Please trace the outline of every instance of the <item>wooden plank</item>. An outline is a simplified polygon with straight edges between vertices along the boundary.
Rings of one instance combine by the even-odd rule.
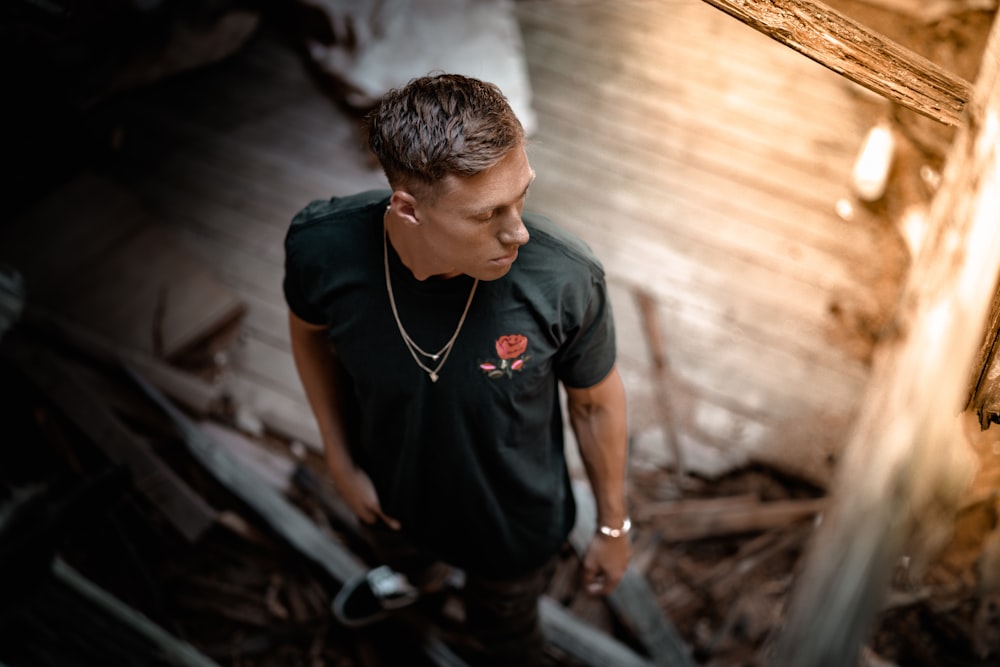
[[[201,430],[205,432],[212,441],[254,472],[263,482],[276,491],[283,494],[289,491],[293,474],[296,464],[290,457],[281,455],[266,448],[240,432],[214,421],[202,421],[197,424]]]
[[[283,302],[282,282],[284,275],[283,263],[266,260],[204,234],[200,231],[185,227],[174,229],[174,234],[190,251],[204,262],[210,262],[214,272],[222,282],[255,290],[260,295]]]
[[[196,142],[187,141],[173,146],[144,146],[147,155],[155,156],[155,162],[146,167],[150,172],[149,177],[154,177],[158,173],[172,173],[173,177],[186,179],[192,182],[198,180],[218,186],[218,193],[229,193],[230,197],[244,197],[246,207],[260,207],[263,212],[274,212],[287,220],[306,202],[317,197],[315,188],[320,186],[305,187],[299,182],[287,177],[271,181],[268,172],[252,163],[214,149],[199,148]],[[122,178],[126,183],[130,179],[126,173]]]
[[[669,14],[653,5],[640,12],[622,12],[613,5],[587,5],[585,21],[552,11],[534,12],[524,20],[536,29],[525,31],[528,54],[540,49],[528,63],[533,75],[546,70],[555,70],[564,81],[596,91],[597,96],[631,101],[643,99],[663,106],[654,116],[685,119],[697,113],[721,132],[745,132],[752,127],[764,136],[786,136],[788,147],[770,146],[769,151],[788,150],[798,160],[809,154],[808,143],[819,138],[825,146],[840,147],[857,123],[850,92],[838,76],[774,43],[745,26],[718,15],[726,24],[698,12],[713,12],[710,6],[681,1],[670,5]],[[719,120],[727,116],[752,118],[754,122],[731,128]],[[538,95],[536,103],[548,96]]]
[[[544,631],[549,642],[558,647],[581,664],[590,667],[605,667],[611,665],[618,667],[655,667],[652,663],[606,633],[595,631],[594,627],[580,620],[551,598],[544,595],[540,601],[540,613]]]
[[[863,239],[863,231],[844,224],[833,213],[832,206],[837,196],[838,175],[848,171],[867,127],[855,121],[836,128],[835,144],[822,138],[814,127],[803,133],[801,145],[783,125],[764,126],[777,109],[752,106],[744,110],[720,111],[729,97],[741,97],[750,85],[736,81],[726,90],[715,88],[700,104],[675,87],[689,79],[672,70],[662,81],[648,81],[626,76],[621,67],[588,60],[589,42],[580,42],[565,59],[579,69],[583,61],[587,75],[578,80],[564,73],[570,65],[554,59],[552,51],[542,48],[533,71],[538,89],[547,91],[536,102],[542,115],[544,136],[536,143],[544,147],[554,134],[578,145],[578,150],[588,150],[597,142],[587,163],[600,165],[614,159],[616,171],[631,163],[630,177],[637,181],[661,182],[665,192],[696,190],[697,196],[683,198],[695,201],[711,198],[711,212],[769,190],[782,193],[781,198],[800,203],[788,215],[776,214],[775,225],[785,223],[785,241],[808,238],[814,227],[849,255],[854,254],[851,241]],[[821,86],[794,72],[771,79],[786,82],[807,79],[774,103],[791,104],[802,96],[798,91]],[[837,120],[825,110],[809,109],[809,117],[819,124]],[[760,215],[747,205],[738,218]],[[762,211],[778,206],[783,210],[782,200],[772,200]],[[554,36],[544,32],[533,39],[552,41]],[[839,170],[826,167],[832,161],[841,165]],[[679,156],[670,161],[659,154]],[[714,175],[715,181],[697,184]],[[740,196],[733,197],[733,188],[739,188]],[[607,132],[594,131],[606,124]],[[666,178],[673,172],[681,177]],[[677,64],[685,72],[683,61]]]
[[[665,321],[670,322],[685,318],[687,307],[715,315],[719,320],[740,331],[740,338],[762,338],[782,341],[793,355],[805,354],[812,361],[829,364],[851,363],[827,344],[826,336],[833,331],[834,323],[829,308],[836,292],[853,293],[848,287],[831,284],[825,287],[810,285],[784,274],[720,251],[709,242],[702,244],[669,237],[666,231],[657,237],[617,233],[601,210],[588,207],[588,201],[567,202],[558,219],[597,249],[610,277],[632,286],[646,286],[664,306],[669,306],[672,312]],[[547,169],[538,179],[538,190],[560,187],[552,179],[558,175]],[[770,314],[766,319],[761,317],[762,309]]]
[[[288,327],[288,312],[284,300],[268,299],[260,297],[254,292],[243,289],[239,286],[231,286],[234,290],[247,305],[248,309],[243,321],[243,329],[249,335],[254,336],[278,349],[290,350],[290,337]]]
[[[644,290],[636,289],[635,294],[643,325],[644,336],[652,363],[651,373],[654,386],[654,393],[657,398],[656,404],[660,425],[666,437],[668,446],[673,456],[673,469],[682,479],[688,472],[676,430],[676,408],[670,398],[670,369],[663,337],[656,310],[655,300]]]
[[[93,172],[86,172],[29,212],[20,223],[7,230],[1,257],[16,266],[23,265],[33,301],[118,344],[155,356],[175,357],[234,322],[241,314],[244,306],[163,229],[155,224],[134,197],[112,181]]]
[[[318,477],[306,464],[300,464],[295,467],[292,476],[292,481],[296,488],[318,501],[328,515],[341,526],[357,536],[361,536],[358,518],[339,494],[328,477]]]
[[[630,174],[640,173],[634,180],[655,182],[710,199],[712,209],[741,204],[731,196],[733,187],[754,197],[769,194],[789,203],[788,208],[796,213],[796,221],[787,221],[786,239],[823,241],[852,255],[851,240],[863,237],[861,231],[842,224],[836,225],[841,234],[852,238],[841,239],[834,231],[833,202],[846,191],[841,179],[849,172],[868,127],[861,123],[846,123],[838,129],[836,141],[824,140],[815,129],[803,130],[801,138],[790,133],[787,127],[763,125],[770,116],[769,107],[724,110],[725,91],[716,91],[699,102],[683,94],[675,96],[649,88],[656,83],[627,79],[611,71],[599,85],[590,81],[576,82],[565,77],[560,63],[547,50],[538,54],[544,61],[533,69],[537,86],[549,92],[536,101],[545,134],[532,144],[544,148],[554,135],[576,145],[576,152],[590,152],[598,165],[613,159],[617,170],[631,163]],[[743,84],[727,93],[736,97],[743,93]],[[826,120],[827,112],[811,112],[816,120]],[[742,215],[759,215],[748,205]],[[584,49],[570,58],[587,57]],[[719,181],[730,185],[720,191]],[[617,149],[609,152],[608,143]]]
[[[247,336],[233,350],[233,363],[244,377],[252,378],[260,385],[272,388],[281,393],[305,400],[304,391],[290,349],[278,348],[256,338]]]
[[[312,561],[337,582],[341,584],[362,573],[367,569],[359,559],[319,530],[318,526],[279,493],[261,482],[259,477],[221,448],[203,431],[133,369],[127,369],[141,391],[161,409],[176,425],[178,435],[195,458],[220,483],[249,506],[267,524],[270,529],[305,557]]]
[[[23,274],[32,302],[46,299],[51,290],[69,275],[78,272],[145,223],[147,219],[134,196],[93,172],[85,171],[41,200],[13,221],[0,225],[0,260],[14,266]]]
[[[609,605],[621,623],[632,632],[649,655],[651,664],[663,667],[694,667],[695,663],[676,629],[663,612],[642,574],[631,564],[617,587],[606,599]],[[573,489],[577,507],[577,520],[570,537],[570,541],[581,559],[596,531],[596,508],[589,484],[581,480],[574,480]],[[619,664],[608,657],[595,663],[604,665]]]
[[[65,317],[123,345],[165,358],[177,357],[239,319],[245,309],[241,302],[166,231],[151,223],[136,230],[91,265],[66,278],[51,301],[51,307]]]
[[[660,505],[644,506],[637,514],[644,519],[653,521],[662,531],[664,541],[669,542],[687,541],[764,531],[789,525],[814,516],[824,511],[830,505],[827,498],[762,502],[756,498],[735,498],[722,497],[702,500],[681,500]]]
[[[781,120],[790,121],[792,126],[805,127],[819,122],[814,118],[785,116],[789,108],[829,108],[832,116],[844,116],[837,123],[845,122],[853,109],[840,88],[816,84],[816,80],[842,81],[836,74],[815,63],[804,59],[748,26],[731,20],[700,0],[677,0],[668,5],[651,3],[627,12],[615,4],[595,3],[568,8],[562,4],[542,1],[521,3],[526,46],[530,50],[532,39],[537,39],[539,30],[561,38],[562,48],[573,50],[566,41],[590,48],[591,56],[582,56],[586,69],[563,69],[564,76],[582,81],[584,75],[594,72],[605,80],[608,68],[629,76],[635,75],[657,86],[644,92],[668,98],[683,98],[692,92],[711,94],[712,89],[728,108],[733,101],[723,99],[735,88],[752,99],[751,109],[768,108],[781,99],[781,91],[792,92],[787,105],[775,110]],[[537,64],[529,59],[529,69]]]
[[[825,338],[832,325],[829,310],[829,295],[834,286],[823,289],[805,284],[781,273],[750,265],[707,244],[685,243],[667,243],[663,236],[644,238],[631,234],[619,234],[614,227],[607,224],[604,213],[583,200],[567,202],[558,219],[567,228],[582,235],[598,252],[610,276],[633,286],[644,286],[672,311],[668,323],[685,318],[688,307],[708,314],[740,331],[740,339],[782,341],[782,349],[773,352],[834,366],[850,362],[841,355],[832,355]],[[558,188],[565,179],[550,169],[540,172],[536,189]],[[761,318],[762,309],[769,313],[769,317]],[[618,214],[628,219],[630,213],[626,211]],[[544,162],[536,159],[536,169]],[[636,209],[635,217],[644,215]]]
[[[930,61],[819,2],[811,0],[703,0],[746,24],[853,81],[911,110],[950,126],[958,126],[964,119],[963,114],[972,86],[962,78],[952,74]]]
[[[813,541],[790,603],[787,623],[776,648],[773,664],[816,667],[853,664],[885,595],[894,563],[905,547],[918,561],[933,557],[950,532],[962,493],[971,479],[971,464],[956,414],[967,398],[967,382],[1000,270],[1000,230],[995,216],[1000,207],[1000,23],[994,22],[969,110],[970,124],[959,128],[929,214],[930,235],[915,260],[895,320],[896,338],[885,342],[876,357],[872,378],[833,489],[834,504]]]
[[[227,390],[238,404],[246,407],[264,423],[268,430],[282,437],[301,442],[317,451],[321,451],[321,439],[316,421],[304,397],[291,396],[260,384],[253,378],[244,377],[238,368],[226,378]]]
[[[5,339],[5,347],[0,349],[17,363],[28,378],[45,393],[88,438],[113,461],[126,464],[134,479],[137,490],[153,504],[188,541],[194,542],[214,523],[216,512],[168,466],[160,460],[146,440],[131,431],[105,406],[92,388],[86,384],[67,362],[39,345],[22,338],[9,337]]]
[[[125,633],[133,633],[149,646],[148,659],[160,664],[176,667],[219,667],[216,663],[201,653],[187,642],[178,639],[137,611],[84,577],[61,559],[56,559],[53,564],[53,574],[56,581],[83,601],[91,613],[85,613],[76,619],[96,621],[103,617],[120,626]],[[142,660],[140,655],[129,655],[129,659]]]
[[[38,307],[32,307],[27,310],[26,320],[33,329],[62,338],[94,358],[107,362],[126,363],[137,368],[159,389],[176,402],[195,414],[203,416],[215,413],[221,409],[224,401],[222,384],[208,382],[171,365],[156,357],[141,351],[124,347],[115,342],[69,323],[56,314]]]
[[[787,203],[787,208],[801,212],[799,226],[808,225],[800,234],[786,237],[786,241],[804,242],[814,234],[828,243],[841,245],[850,253],[850,244],[827,231],[833,218],[832,202],[843,196],[842,174],[850,172],[851,162],[862,139],[860,129],[849,127],[841,136],[841,146],[827,146],[823,161],[814,150],[815,144],[801,145],[784,129],[761,127],[744,114],[715,112],[710,99],[700,106],[685,100],[660,100],[652,95],[628,94],[635,89],[621,81],[622,93],[603,93],[584,86],[576,86],[557,75],[558,71],[538,67],[537,82],[551,93],[535,103],[547,130],[544,145],[554,136],[577,143],[577,150],[599,153],[618,162],[633,163],[633,171],[645,166],[641,179],[671,184],[670,192],[699,192],[727,207],[742,202],[724,198],[712,182],[725,179],[733,187],[761,196],[779,197]],[[607,123],[608,133],[587,137],[588,129]],[[619,152],[608,154],[605,144],[616,143]],[[691,144],[688,133],[702,136],[696,144]],[[672,109],[688,103],[683,114]],[[616,124],[594,118],[616,119]],[[756,126],[750,138],[750,125]],[[848,229],[847,234],[859,235]]]
[[[254,206],[254,202],[238,192],[230,195],[224,188],[197,182],[189,175],[178,178],[178,174],[168,173],[156,179],[151,179],[141,187],[140,194],[146,206],[161,219],[170,221],[171,225],[189,227],[229,245],[242,249],[261,258],[279,262],[283,261],[283,240],[292,215],[287,211],[273,212]]]
[[[742,182],[722,168],[703,167],[670,157],[667,149],[654,133],[645,137],[632,130],[618,132],[616,141],[595,138],[582,143],[583,128],[575,139],[566,129],[552,132],[544,143],[528,150],[533,163],[538,155],[553,156],[553,161],[586,160],[591,166],[580,172],[603,172],[608,187],[588,198],[601,194],[609,200],[602,209],[612,209],[617,216],[626,215],[639,204],[645,204],[645,215],[631,223],[637,233],[658,231],[696,241],[712,239],[705,251],[711,252],[714,244],[777,271],[787,271],[793,276],[808,276],[813,283],[821,282],[820,271],[810,264],[815,257],[836,272],[826,283],[851,279],[844,265],[865,256],[873,244],[872,235],[861,225],[849,225],[834,213],[835,198],[798,203],[790,192],[809,186],[789,175],[786,192],[767,190],[762,182]],[[550,166],[538,175],[548,177],[557,166]],[[609,152],[611,144],[619,146],[617,154]],[[583,191],[589,178],[574,189]],[[709,218],[716,224],[703,224]]]

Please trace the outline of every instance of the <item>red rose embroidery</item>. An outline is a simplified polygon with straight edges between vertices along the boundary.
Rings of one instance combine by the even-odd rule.
[[[524,353],[527,347],[528,342],[525,336],[519,334],[503,335],[497,340],[495,345],[498,356],[503,360],[509,360],[518,357]]]
[[[509,378],[513,377],[513,372],[523,370],[525,363],[532,357],[525,355],[528,345],[528,340],[526,336],[519,334],[510,334],[502,336],[495,341],[495,349],[500,360],[491,359],[479,362],[480,369],[492,379],[497,379],[505,376]]]

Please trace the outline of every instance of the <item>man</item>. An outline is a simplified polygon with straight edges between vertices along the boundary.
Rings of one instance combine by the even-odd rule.
[[[369,145],[382,165],[391,189],[311,203],[293,219],[286,241],[285,295],[289,306],[292,350],[308,400],[317,420],[332,481],[361,522],[379,558],[391,566],[343,588],[337,614],[350,625],[368,621],[366,606],[394,608],[439,585],[441,562],[463,571],[467,629],[494,665],[529,665],[540,659],[543,642],[537,609],[576,515],[565,457],[558,386],[565,387],[570,420],[595,497],[599,527],[585,555],[584,582],[590,592],[603,595],[614,589],[630,559],[625,491],[627,432],[624,389],[616,369],[614,328],[601,265],[585,245],[540,216],[521,215],[533,173],[526,155],[524,130],[500,91],[491,84],[463,76],[444,74],[421,78],[387,94],[366,120]]]

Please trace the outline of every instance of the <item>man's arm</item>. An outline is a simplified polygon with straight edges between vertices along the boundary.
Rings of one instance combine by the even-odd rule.
[[[628,449],[627,413],[624,387],[617,369],[613,368],[606,378],[595,386],[583,389],[566,388],[570,422],[576,436],[583,464],[595,497],[598,525],[620,530],[628,516],[625,495],[625,485]],[[624,574],[631,556],[631,545],[628,536],[611,537],[597,532],[587,550],[584,560],[584,582],[589,592],[596,594],[610,594]]]
[[[297,371],[320,432],[326,461],[335,486],[361,521],[371,524],[380,519],[393,528],[399,528],[398,522],[383,513],[369,476],[356,466],[350,454],[342,414],[343,407],[340,363],[327,336],[327,327],[304,321],[289,310],[289,326],[291,347]]]

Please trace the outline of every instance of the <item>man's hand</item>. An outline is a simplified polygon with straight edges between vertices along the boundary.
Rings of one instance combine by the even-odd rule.
[[[625,477],[627,465],[628,435],[624,387],[617,369],[613,368],[605,379],[590,388],[566,388],[570,420],[595,500],[598,522],[609,521],[616,526],[622,526],[627,513],[625,491]],[[627,568],[631,553],[631,543],[625,534],[615,536],[596,533],[584,557],[583,582],[588,592],[597,595],[605,595],[614,590]]]
[[[385,514],[382,509],[374,486],[370,478],[362,469],[352,468],[350,472],[345,475],[341,475],[333,481],[338,491],[355,514],[363,523],[371,525],[380,520],[388,527],[393,530],[398,530],[401,526],[399,521]]]
[[[614,590],[625,573],[631,557],[631,544],[627,536],[622,536],[615,538],[597,534],[591,541],[584,556],[583,567],[583,583],[588,593],[594,595],[607,595]]]
[[[361,521],[370,525],[381,519],[391,529],[398,530],[400,526],[398,521],[384,514],[372,481],[366,473],[356,467],[349,452],[344,431],[341,399],[344,389],[340,384],[342,368],[327,336],[327,326],[303,321],[289,309],[289,326],[291,346],[295,365],[321,434],[326,462],[337,490]]]

